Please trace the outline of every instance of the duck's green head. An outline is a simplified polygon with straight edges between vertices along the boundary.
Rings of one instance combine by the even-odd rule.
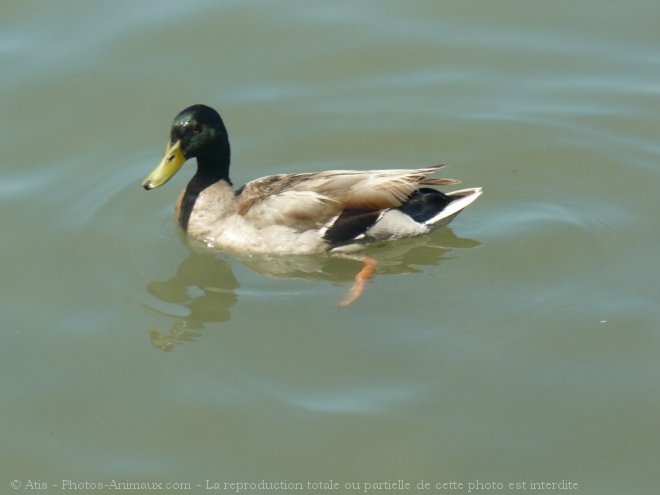
[[[169,142],[162,160],[158,165],[145,179],[142,185],[147,190],[156,188],[166,183],[179,170],[186,160],[196,157],[198,164],[197,174],[212,178],[228,180],[228,173],[230,157],[230,150],[227,132],[221,117],[215,110],[207,106],[199,104],[188,107],[180,112],[175,118],[171,129]]]

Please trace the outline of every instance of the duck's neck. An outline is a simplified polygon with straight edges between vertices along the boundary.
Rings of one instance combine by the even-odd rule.
[[[229,178],[230,154],[229,143],[216,147],[197,155],[197,172],[192,179],[205,187],[220,180],[224,180],[231,185],[231,181]]]
[[[190,216],[200,193],[210,186],[222,180],[226,182],[231,186],[232,184],[229,176],[230,154],[228,142],[225,147],[219,147],[203,154],[197,155],[197,171],[186,187],[181,200],[178,217],[179,225],[187,232]]]

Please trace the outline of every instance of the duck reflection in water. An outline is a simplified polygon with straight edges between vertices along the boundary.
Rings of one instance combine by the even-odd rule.
[[[191,250],[190,254],[179,266],[175,274],[166,281],[153,281],[148,286],[148,292],[165,303],[182,306],[188,314],[184,316],[178,316],[159,311],[175,320],[168,334],[155,327],[150,327],[148,331],[152,344],[164,351],[169,351],[178,343],[195,340],[201,335],[200,330],[210,323],[220,323],[230,319],[230,308],[238,302],[235,290],[239,285],[228,262],[209,252],[204,253]]]
[[[197,340],[207,325],[228,321],[231,317],[231,308],[242,298],[254,297],[254,292],[247,291],[240,295],[240,284],[224,254],[214,252],[193,240],[184,238],[189,247],[189,254],[180,264],[175,274],[167,280],[150,282],[147,291],[165,304],[179,306],[180,310],[172,313],[153,309],[174,320],[168,333],[152,326],[148,329],[149,337],[154,346],[164,351],[171,351],[177,344]],[[367,249],[379,260],[378,275],[398,275],[420,272],[420,266],[433,266],[448,258],[446,254],[453,249],[470,248],[481,245],[478,241],[457,238],[448,227],[429,236],[405,239],[392,243],[387,243]],[[260,275],[277,279],[302,279],[308,281],[328,281],[347,286],[354,282],[355,266],[363,261],[320,254],[300,256],[275,256],[255,255],[240,257],[234,255],[229,259],[236,259]]]

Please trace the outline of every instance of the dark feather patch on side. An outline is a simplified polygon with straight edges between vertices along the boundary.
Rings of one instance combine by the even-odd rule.
[[[334,246],[347,243],[364,233],[375,224],[382,210],[364,209],[345,209],[338,217],[332,225],[326,231],[323,237],[325,241]]]
[[[449,205],[456,198],[452,198],[435,189],[427,188],[420,188],[413,192],[407,200],[402,205],[397,208],[417,222],[422,223],[427,221],[435,216]]]

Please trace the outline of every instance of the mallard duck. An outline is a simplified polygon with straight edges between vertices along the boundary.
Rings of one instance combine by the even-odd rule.
[[[227,130],[219,113],[208,106],[198,104],[186,108],[175,117],[164,157],[142,184],[146,190],[156,189],[166,183],[189,158],[197,157],[197,171],[176,201],[175,220],[189,236],[204,241],[208,246],[243,253],[285,254],[350,253],[374,242],[425,234],[448,223],[483,192],[479,187],[458,190],[446,193],[425,186],[450,185],[460,183],[456,180],[430,177],[443,165],[414,169],[360,170],[334,170],[319,172],[279,174],[256,179],[235,190],[229,177],[230,149]],[[364,257],[364,268],[357,274],[355,285],[342,305],[349,304],[359,297],[366,279],[372,277],[377,265],[376,260]]]

